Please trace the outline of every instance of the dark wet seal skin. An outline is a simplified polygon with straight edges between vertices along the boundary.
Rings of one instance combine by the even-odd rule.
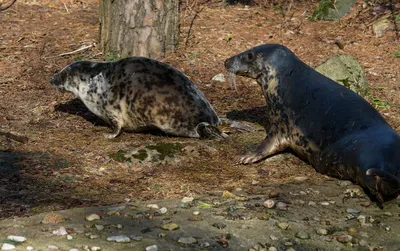
[[[144,57],[129,57],[116,62],[99,62],[81,61],[70,64],[58,73],[51,77],[50,81],[58,90],[70,92],[82,100],[89,110],[101,118],[113,127],[114,132],[105,136],[109,138],[114,138],[120,134],[122,130],[136,132],[154,129],[158,129],[170,135],[186,137],[203,138],[226,137],[217,127],[220,121],[211,105],[200,90],[180,71],[164,63]]]
[[[267,136],[260,144],[255,152],[239,158],[239,163],[246,164],[253,163],[285,150],[291,150],[301,158],[309,162],[318,172],[342,179],[350,180],[360,185],[374,198],[378,200],[378,206],[382,207],[383,201],[391,199],[400,194],[400,136],[390,127],[382,116],[366,101],[354,92],[324,76],[302,62],[286,47],[276,44],[268,44],[255,47],[230,58],[225,61],[225,66],[230,73],[255,79],[261,87],[265,97],[267,106],[266,112],[270,120],[268,124],[264,125]]]

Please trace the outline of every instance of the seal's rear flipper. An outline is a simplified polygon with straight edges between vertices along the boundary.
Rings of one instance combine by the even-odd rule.
[[[366,171],[366,174],[374,177],[376,182],[376,190],[377,194],[376,195],[379,202],[381,203],[384,201],[384,197],[393,196],[397,196],[397,195],[400,191],[400,180],[394,176],[380,169],[375,168],[371,168]]]

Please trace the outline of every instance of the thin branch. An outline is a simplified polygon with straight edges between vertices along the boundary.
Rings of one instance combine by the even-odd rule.
[[[186,48],[188,44],[191,31],[194,24],[194,22],[198,15],[205,7],[204,5],[200,10],[196,10],[194,15],[191,21],[187,34],[185,44],[185,48]]]
[[[16,1],[17,0],[13,0],[7,5],[4,6],[6,7],[2,7],[0,4],[0,11],[3,11],[11,7]]]
[[[96,43],[91,44],[86,46],[84,46],[78,49],[71,52],[62,53],[58,55],[49,57],[45,57],[47,58],[51,58],[60,57],[68,55],[76,54],[77,53],[91,48],[96,46]]]

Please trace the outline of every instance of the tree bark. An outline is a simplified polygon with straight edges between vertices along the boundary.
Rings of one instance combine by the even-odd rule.
[[[179,0],[100,0],[100,39],[103,53],[120,57],[133,56],[162,57],[166,51],[176,49],[179,41]]]

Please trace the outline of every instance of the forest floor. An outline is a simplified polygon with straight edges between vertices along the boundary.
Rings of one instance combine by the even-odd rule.
[[[262,131],[251,133],[232,134],[226,141],[198,140],[147,134],[133,134],[125,133],[113,140],[104,139],[103,133],[111,131],[70,94],[57,92],[49,83],[50,76],[75,60],[112,60],[112,56],[102,54],[98,45],[80,53],[64,56],[60,55],[98,42],[99,28],[99,3],[95,0],[19,0],[12,8],[0,13],[0,131],[24,136],[15,138],[4,134],[0,134],[0,219],[18,216],[28,216],[50,211],[79,207],[101,206],[122,203],[128,199],[141,200],[176,198],[201,195],[223,191],[243,192],[249,195],[263,193],[267,189],[288,186],[289,190],[283,191],[280,199],[290,204],[289,193],[296,193],[296,184],[301,181],[310,187],[318,186],[334,179],[317,173],[312,167],[291,155],[284,155],[279,160],[265,161],[249,166],[234,165],[235,156],[242,154],[255,147],[266,134]],[[230,83],[218,83],[211,80],[214,75],[223,73],[227,76],[223,63],[225,59],[251,47],[264,43],[280,43],[288,47],[302,60],[314,68],[335,54],[349,54],[354,56],[365,70],[370,87],[368,101],[374,105],[396,131],[400,132],[400,58],[393,55],[400,52],[400,40],[396,40],[395,31],[389,31],[377,39],[370,24],[389,11],[383,8],[363,7],[361,0],[354,6],[351,13],[339,21],[324,21],[312,22],[308,19],[316,5],[316,1],[294,1],[289,10],[286,5],[258,4],[247,6],[241,4],[229,5],[220,1],[211,1],[204,5],[191,4],[183,7],[181,13],[181,41],[179,49],[158,60],[168,63],[188,75],[204,93],[220,116],[256,122],[262,121],[265,102],[259,87],[255,82],[239,77],[237,93]],[[180,151],[178,160],[165,161],[156,165],[142,165],[135,162],[118,161],[114,154],[151,144],[163,144],[177,143],[187,150],[187,146],[194,145],[202,148],[196,154]],[[388,207],[393,209],[397,214],[400,207]],[[327,184],[333,184],[332,189],[336,189],[335,181]],[[355,199],[354,206],[362,203]],[[197,9],[197,18],[192,20]]]

